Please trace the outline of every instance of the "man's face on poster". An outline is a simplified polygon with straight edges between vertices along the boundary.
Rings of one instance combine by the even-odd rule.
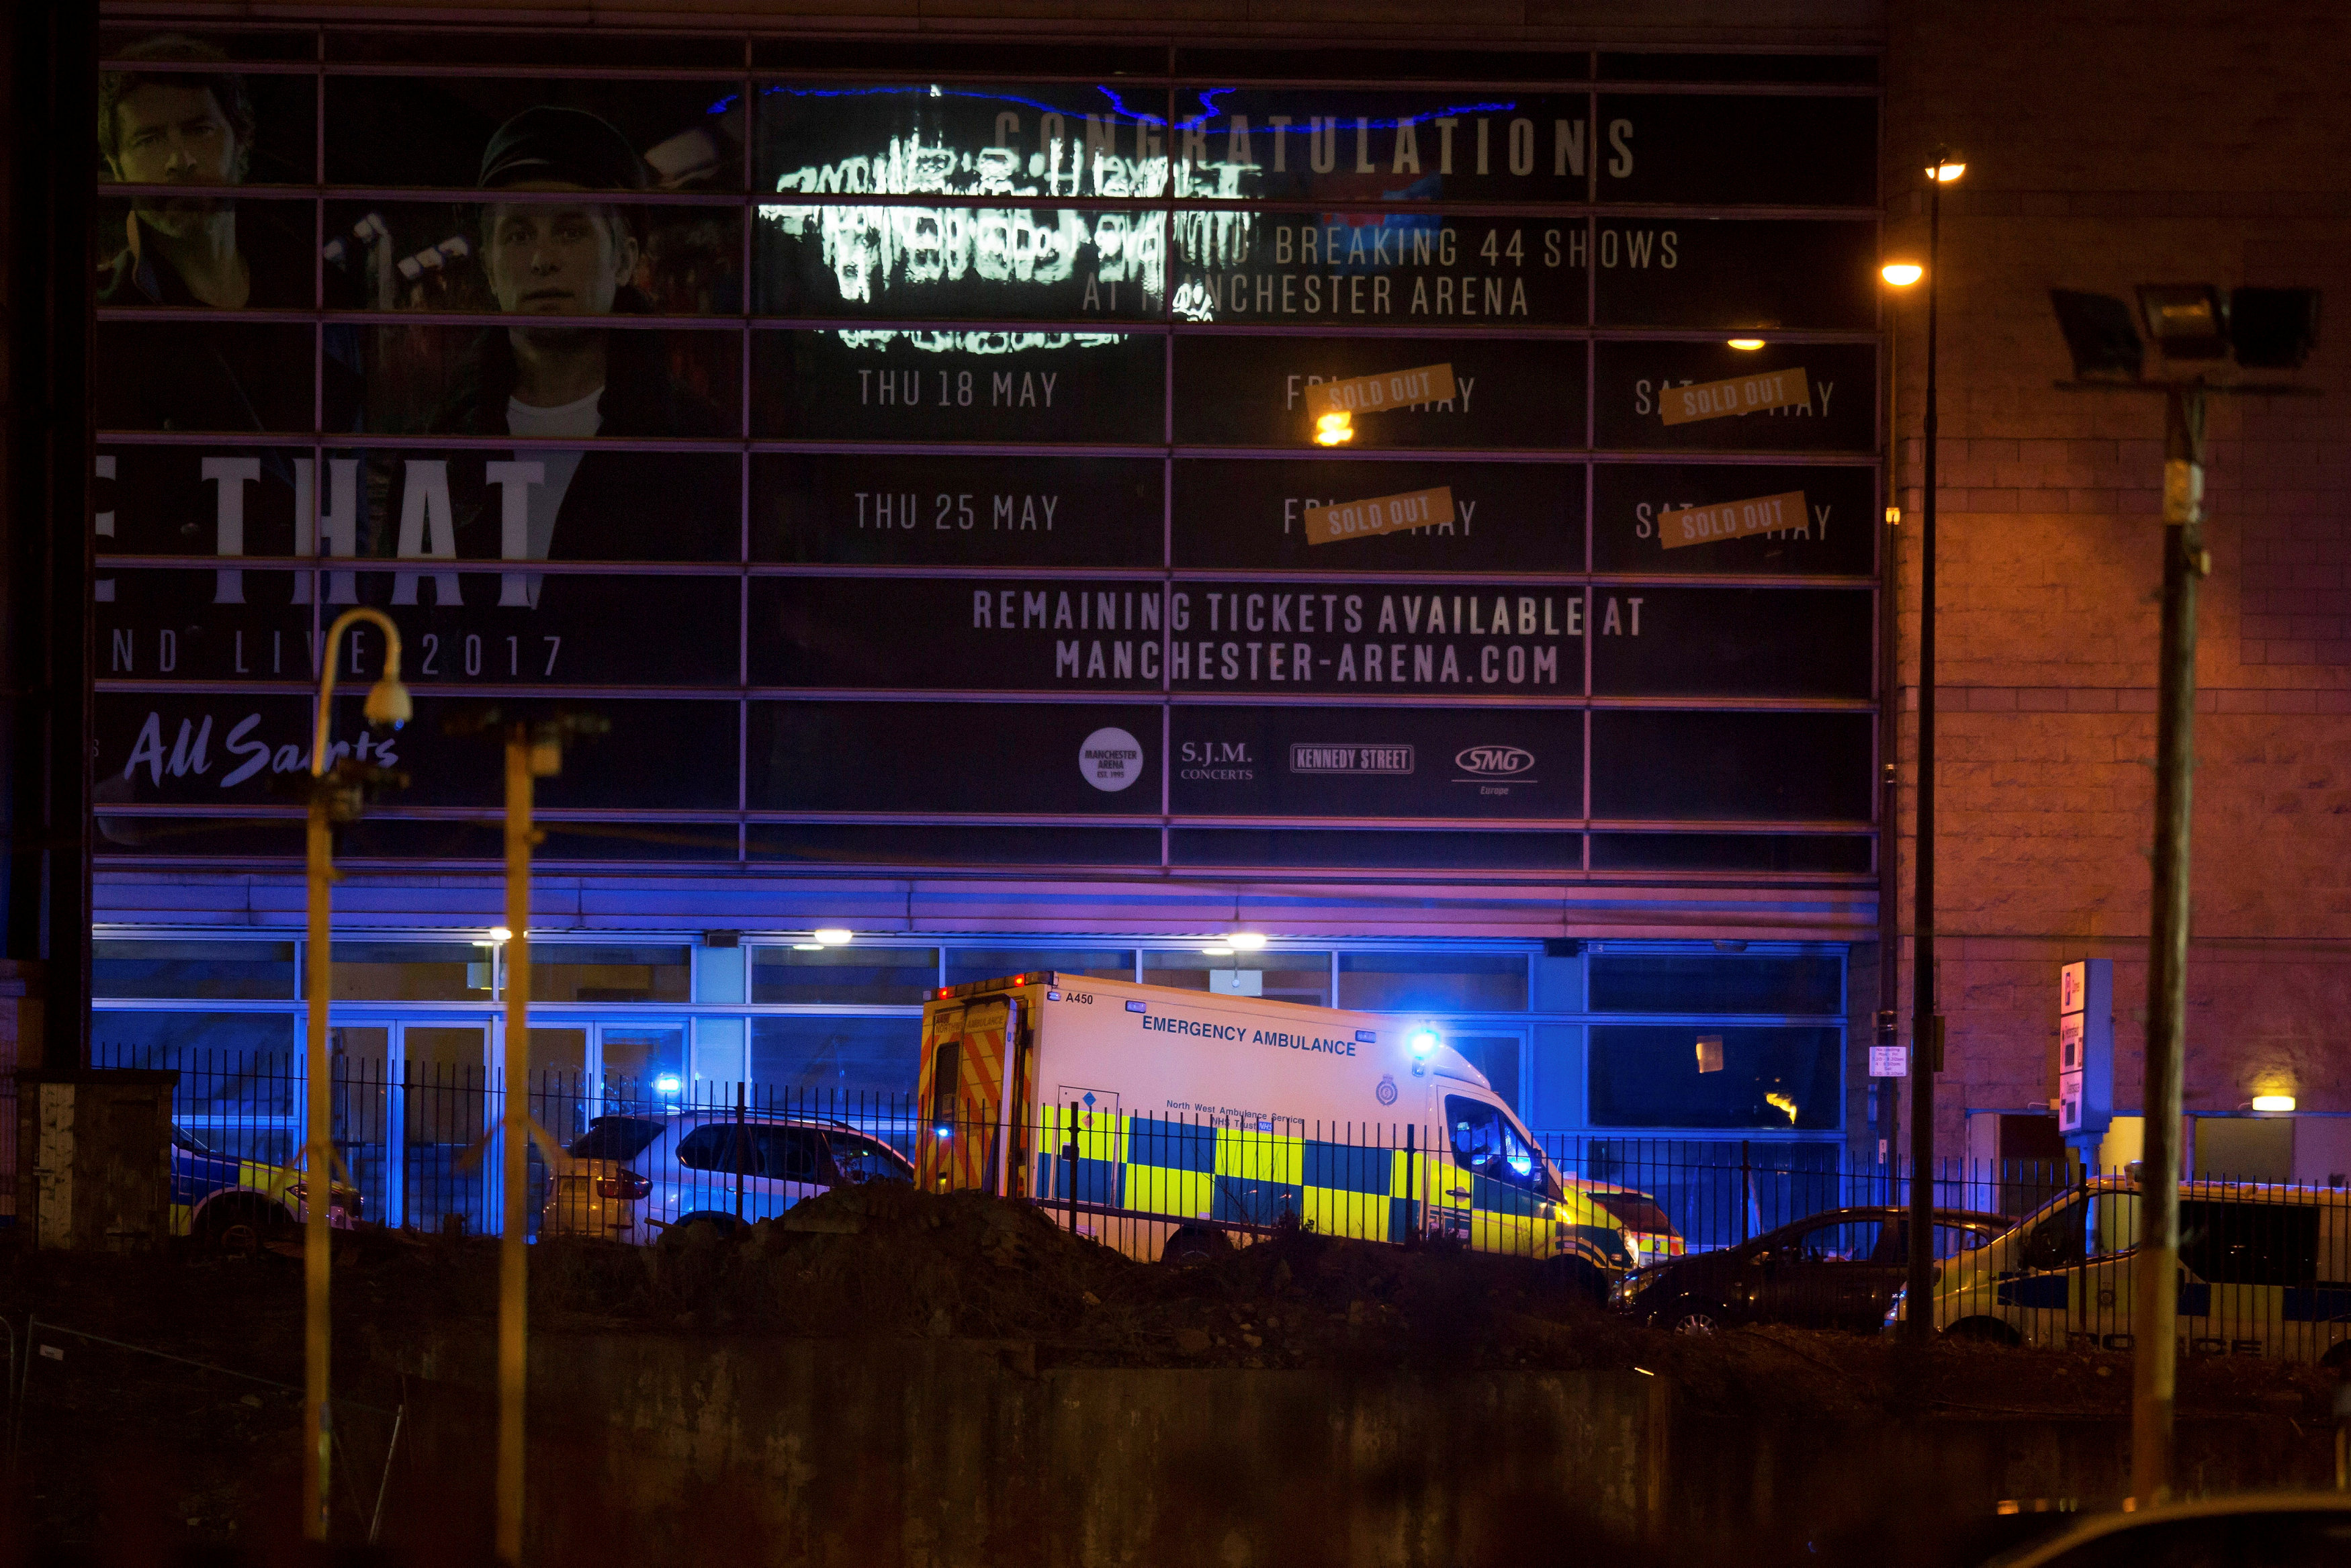
[[[491,209],[485,258],[489,284],[502,311],[511,314],[599,315],[611,313],[618,289],[634,275],[639,246],[609,205],[582,202],[500,204]]]
[[[117,180],[126,183],[191,186],[189,196],[140,196],[133,203],[142,221],[162,233],[176,236],[192,231],[222,206],[219,198],[193,193],[195,189],[236,185],[244,177],[246,150],[239,144],[235,129],[209,88],[150,82],[125,95],[116,105],[116,151],[108,161]]]

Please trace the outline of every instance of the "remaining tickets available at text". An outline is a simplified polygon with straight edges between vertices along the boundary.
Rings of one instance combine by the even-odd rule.
[[[1384,411],[1415,405],[1451,401],[1457,394],[1452,365],[1446,363],[1311,384],[1304,389],[1307,410],[1311,418],[1334,413],[1353,415]]]
[[[1660,389],[1659,403],[1663,422],[1667,426],[1810,403],[1810,392],[1803,368],[1771,370],[1714,382]]]
[[[1448,486],[1305,509],[1305,535],[1309,545],[1455,523],[1455,509]]]
[[[1796,528],[1806,525],[1808,514],[1803,493],[1800,491],[1658,514],[1657,520],[1660,545],[1667,550],[1707,542]]]

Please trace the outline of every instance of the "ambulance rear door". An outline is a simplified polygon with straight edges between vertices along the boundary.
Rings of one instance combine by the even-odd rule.
[[[1029,1097],[1029,1056],[1022,1032],[1023,1000],[1017,992],[935,1002],[926,1012],[918,1095],[925,1123],[916,1163],[918,1182],[929,1191],[977,1189],[998,1192],[1024,1188],[1025,1175],[1005,1170],[998,1158],[1008,1133],[1015,1138],[1015,1170],[1022,1165],[1021,1109]],[[1018,1079],[1007,1096],[1007,1063],[1014,1063]]]

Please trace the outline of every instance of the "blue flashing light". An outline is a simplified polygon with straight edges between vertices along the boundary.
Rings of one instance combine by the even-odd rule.
[[[665,1096],[674,1096],[680,1093],[683,1085],[681,1077],[674,1074],[663,1074],[656,1077],[653,1085],[657,1093]]]
[[[949,1126],[942,1125],[935,1128],[935,1136],[941,1139],[946,1139],[951,1137],[951,1129]]]
[[[1425,1059],[1433,1054],[1441,1042],[1437,1033],[1432,1029],[1424,1028],[1413,1032],[1408,1040],[1409,1047],[1416,1057]]]

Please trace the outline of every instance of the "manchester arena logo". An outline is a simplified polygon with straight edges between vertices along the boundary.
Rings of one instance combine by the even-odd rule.
[[[1140,744],[1131,733],[1120,728],[1105,727],[1090,733],[1081,745],[1080,766],[1087,782],[1099,790],[1114,794],[1134,784],[1144,772],[1144,754]]]
[[[1456,754],[1455,764],[1463,773],[1479,777],[1510,777],[1526,772],[1534,766],[1536,759],[1531,752],[1514,746],[1486,745],[1468,747]]]

